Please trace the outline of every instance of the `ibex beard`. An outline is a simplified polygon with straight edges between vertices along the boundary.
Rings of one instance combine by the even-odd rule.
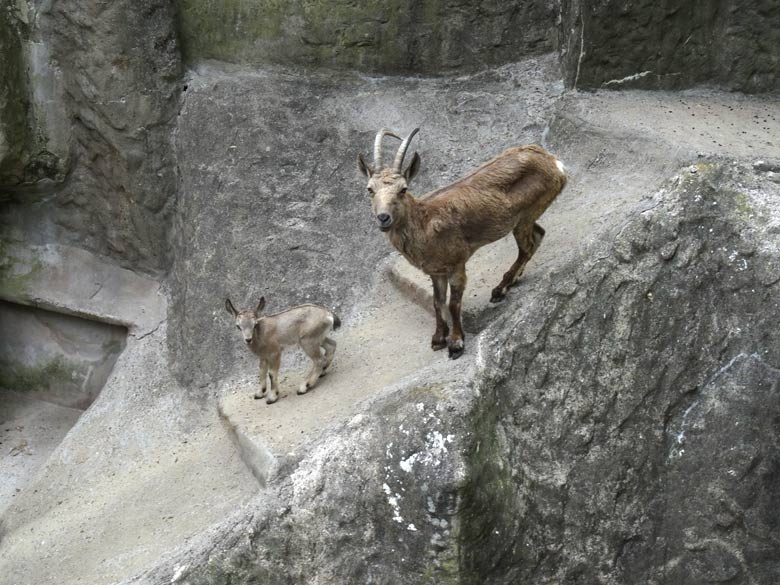
[[[430,344],[435,351],[448,346],[449,358],[456,359],[464,353],[464,334],[461,322],[461,303],[467,280],[465,264],[477,249],[512,232],[518,247],[518,257],[492,292],[490,302],[498,302],[505,298],[509,288],[518,282],[527,263],[539,247],[546,231],[536,221],[563,189],[567,180],[564,166],[556,157],[536,145],[512,147],[456,182],[418,198],[409,193],[408,186],[420,169],[420,155],[415,152],[409,165],[404,169],[403,163],[409,144],[419,129],[415,129],[401,142],[392,166],[383,166],[380,158],[384,136],[401,137],[384,127],[375,135],[373,167],[358,154],[358,168],[368,179],[367,187],[378,228],[385,233],[392,244],[410,263],[432,278],[436,328]],[[449,308],[452,324],[451,333],[445,315],[449,285]]]

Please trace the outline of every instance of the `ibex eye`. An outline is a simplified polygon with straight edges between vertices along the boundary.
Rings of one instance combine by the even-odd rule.
[[[374,194],[374,190],[370,187],[367,187],[367,189],[368,193],[372,195]]]
[[[407,193],[407,188],[402,188],[399,192],[399,196]]]

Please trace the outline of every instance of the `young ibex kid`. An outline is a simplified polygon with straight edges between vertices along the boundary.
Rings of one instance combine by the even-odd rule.
[[[229,298],[225,303],[226,310],[234,317],[235,323],[249,349],[258,356],[260,363],[260,391],[254,394],[254,398],[259,399],[266,395],[268,377],[270,376],[270,391],[266,399],[268,405],[278,400],[278,375],[282,352],[285,347],[298,345],[312,361],[312,367],[297,392],[303,394],[313,387],[332,362],[337,345],[335,341],[327,336],[330,331],[337,329],[341,324],[340,319],[332,312],[320,306],[309,304],[300,305],[272,315],[259,316],[265,305],[265,299],[261,298],[256,309],[236,310]]]

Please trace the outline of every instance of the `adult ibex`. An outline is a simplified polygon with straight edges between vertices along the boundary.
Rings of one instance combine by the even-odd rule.
[[[434,351],[448,346],[449,358],[459,358],[464,350],[464,336],[461,323],[461,301],[467,280],[465,266],[467,261],[477,249],[512,232],[519,248],[518,257],[492,292],[491,302],[497,302],[504,298],[509,287],[515,284],[546,233],[536,221],[566,185],[566,174],[562,163],[539,146],[533,145],[510,148],[458,181],[417,199],[408,192],[408,185],[420,169],[420,156],[415,152],[409,165],[402,170],[403,161],[410,142],[419,129],[415,129],[401,143],[391,167],[383,167],[381,160],[382,141],[385,135],[401,138],[384,127],[375,135],[373,167],[367,164],[361,155],[357,156],[359,169],[368,179],[367,187],[379,229],[387,233],[389,240],[410,263],[432,278],[436,328],[431,344]],[[448,281],[450,288],[449,308],[452,320],[452,332],[450,336],[444,312]]]
[[[254,398],[259,399],[266,395],[267,380],[270,375],[271,388],[265,401],[270,405],[278,400],[278,374],[282,351],[285,347],[299,345],[312,361],[312,368],[298,390],[298,394],[304,394],[313,387],[331,363],[337,346],[336,342],[327,336],[330,331],[337,329],[341,324],[340,319],[335,314],[321,306],[310,304],[300,305],[272,315],[258,316],[266,304],[263,296],[256,308],[237,311],[230,300],[226,299],[225,308],[234,317],[235,323],[248,347],[260,359],[260,391],[254,394]]]

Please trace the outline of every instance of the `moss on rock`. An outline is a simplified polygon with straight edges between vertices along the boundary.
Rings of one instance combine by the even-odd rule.
[[[328,2],[324,0],[231,0],[224,2],[209,0],[182,0],[179,5],[180,30],[187,61],[214,59],[240,63],[319,66],[391,73],[407,72],[438,73],[475,69],[515,61],[526,55],[552,51],[555,47],[555,12],[549,3],[538,0],[508,3],[492,0],[469,6],[449,0],[392,0],[388,2],[339,0]]]
[[[28,162],[30,150],[34,141],[29,122],[29,102],[27,98],[27,82],[23,54],[23,39],[27,33],[27,26],[20,17],[18,6],[14,3],[5,3],[0,10],[0,186],[19,183],[23,180],[25,167]]]
[[[73,374],[73,368],[68,366],[62,358],[58,357],[50,361],[34,365],[26,365],[16,362],[12,362],[5,360],[0,360],[0,387],[22,392],[45,390],[56,387],[64,382],[71,382]]]

